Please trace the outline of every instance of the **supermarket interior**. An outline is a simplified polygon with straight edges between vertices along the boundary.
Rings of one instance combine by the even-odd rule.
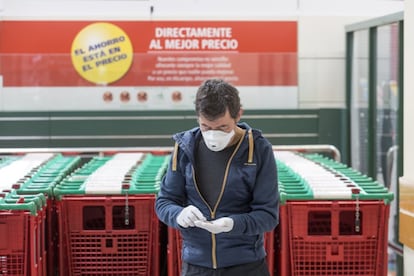
[[[271,276],[339,275],[346,276],[414,276],[414,161],[413,128],[414,79],[406,76],[414,71],[414,36],[408,34],[414,33],[414,2],[409,0],[256,0],[208,0],[0,0],[0,275],[25,276],[131,275],[164,276],[184,275],[186,240],[183,229],[161,222],[155,206],[167,176],[176,165],[179,150],[172,135],[195,128],[205,136],[195,106],[197,89],[206,79],[222,79],[238,88],[242,110],[240,121],[259,130],[269,142],[270,159],[277,169],[277,177],[270,178],[277,184],[279,221],[276,227],[258,236],[266,252],[265,263]],[[227,164],[233,174],[241,173],[232,158],[239,149],[237,145]],[[261,147],[249,141],[249,157],[262,158],[254,150]],[[219,236],[228,233],[212,233],[213,252]],[[198,169],[190,168],[195,183]],[[202,196],[196,183],[194,189]]]

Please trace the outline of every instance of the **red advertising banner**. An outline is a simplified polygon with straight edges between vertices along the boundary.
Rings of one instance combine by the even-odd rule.
[[[123,86],[197,86],[205,78],[218,77],[231,81],[234,85],[257,86],[297,86],[297,23],[292,21],[129,21],[94,22],[87,21],[0,21],[0,73],[3,77],[3,87],[36,86],[94,86],[98,85]]]

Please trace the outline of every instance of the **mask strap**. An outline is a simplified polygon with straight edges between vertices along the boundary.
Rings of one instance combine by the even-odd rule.
[[[253,158],[254,146],[254,142],[253,137],[252,130],[251,127],[248,131],[249,148],[248,155],[248,163],[253,163]]]
[[[172,164],[172,171],[176,171],[177,170],[177,166],[178,150],[178,143],[176,142],[174,146],[174,150]]]

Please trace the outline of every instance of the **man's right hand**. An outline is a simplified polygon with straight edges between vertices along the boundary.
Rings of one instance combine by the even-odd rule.
[[[194,222],[197,221],[206,221],[206,219],[199,209],[192,205],[188,205],[190,206],[185,207],[179,214],[176,219],[177,223],[182,227],[186,228],[190,226],[190,227],[194,227],[195,226]]]

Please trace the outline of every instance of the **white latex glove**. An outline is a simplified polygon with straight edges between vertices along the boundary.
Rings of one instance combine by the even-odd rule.
[[[182,210],[177,217],[176,220],[179,225],[185,228],[189,227],[189,226],[193,227],[195,226],[194,222],[197,221],[205,221],[206,219],[199,209],[193,205],[189,205]]]
[[[234,225],[234,222],[232,218],[227,217],[223,217],[218,219],[210,221],[196,221],[194,222],[196,227],[202,228],[212,233],[216,234],[224,232],[228,232],[232,230]]]

